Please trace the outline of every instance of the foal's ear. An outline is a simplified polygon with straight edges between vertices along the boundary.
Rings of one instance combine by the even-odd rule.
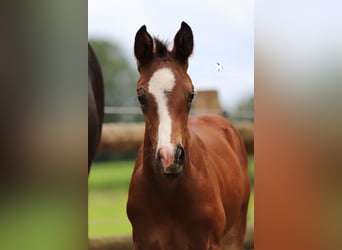
[[[146,26],[144,24],[137,32],[135,38],[134,51],[137,62],[138,69],[140,69],[140,66],[146,65],[147,64],[152,60],[153,56],[153,39],[150,35],[146,30]]]
[[[193,34],[191,29],[190,26],[183,21],[181,24],[181,28],[180,29],[175,36],[174,41],[174,46],[172,50],[172,52],[174,56],[180,63],[184,64],[187,69],[188,65],[188,57],[192,54],[193,48]]]

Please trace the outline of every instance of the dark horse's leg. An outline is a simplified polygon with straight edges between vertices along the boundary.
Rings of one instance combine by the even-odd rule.
[[[104,90],[103,79],[101,69],[98,61],[94,52],[89,43],[88,44],[88,175],[90,170],[91,164],[95,156],[97,146],[101,136],[101,132],[104,114]]]

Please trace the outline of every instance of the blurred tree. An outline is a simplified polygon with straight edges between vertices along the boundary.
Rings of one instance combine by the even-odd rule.
[[[111,106],[136,107],[138,106],[136,98],[136,82],[138,78],[137,70],[131,66],[122,52],[121,48],[116,44],[101,40],[91,40],[89,41],[97,56],[101,67],[104,79],[105,89],[105,106]],[[132,121],[141,120],[141,115],[118,115],[105,115],[105,122]]]
[[[238,104],[236,109],[234,113],[231,118],[234,120],[248,120],[254,122],[254,95],[251,96],[243,100]]]
[[[238,105],[237,110],[238,111],[250,112],[254,112],[254,95],[244,100]]]

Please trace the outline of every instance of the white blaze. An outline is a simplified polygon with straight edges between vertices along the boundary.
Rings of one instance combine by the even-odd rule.
[[[171,91],[175,85],[175,77],[172,71],[168,68],[163,68],[156,71],[152,76],[149,81],[149,92],[154,96],[157,106],[157,110],[159,118],[158,135],[158,139],[157,150],[161,146],[165,146],[171,151],[173,151],[173,146],[171,143],[171,130],[172,126],[167,104],[167,98],[166,93]]]

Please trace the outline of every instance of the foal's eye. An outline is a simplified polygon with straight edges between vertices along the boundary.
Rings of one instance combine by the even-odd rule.
[[[190,92],[192,93],[189,93],[188,98],[188,103],[190,104],[193,100],[195,95],[194,92]]]
[[[145,106],[146,104],[146,97],[145,90],[143,88],[139,88],[138,90],[137,88],[137,98],[141,106]]]
[[[140,104],[141,105],[145,105],[146,103],[146,99],[145,95],[138,95],[137,97]]]

